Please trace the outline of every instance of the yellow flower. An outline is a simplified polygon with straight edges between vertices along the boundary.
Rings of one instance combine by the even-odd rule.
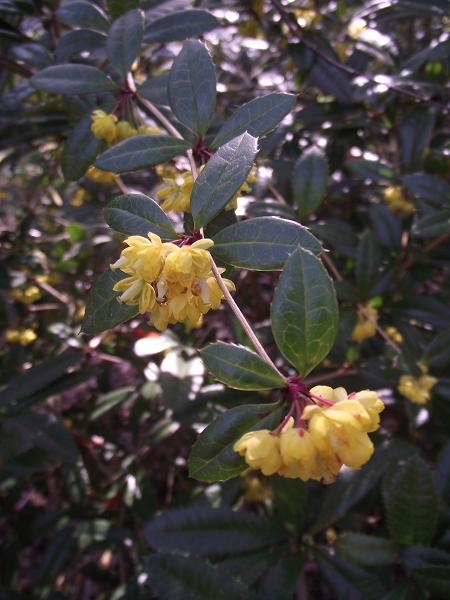
[[[32,343],[37,339],[37,336],[33,329],[29,328],[20,330],[15,329],[7,330],[5,334],[5,341],[8,343],[18,343],[23,346],[27,346]]]
[[[89,197],[89,195],[87,191],[82,188],[78,188],[72,197],[69,202],[71,206],[75,207],[79,207],[82,206]]]
[[[378,316],[378,310],[369,304],[366,304],[364,312],[358,311],[357,322],[352,333],[352,340],[359,342],[374,336],[376,333],[376,324]]]
[[[114,173],[107,171],[102,170],[97,168],[93,166],[90,166],[87,171],[85,176],[95,183],[99,183],[104,184],[111,185],[115,184],[115,177]]]
[[[42,295],[41,291],[36,285],[31,285],[24,289],[14,289],[11,294],[14,299],[24,304],[31,304],[40,299]]]
[[[404,343],[403,342],[403,338],[402,334],[398,331],[398,329],[393,326],[389,326],[387,327],[386,327],[385,331],[387,335],[390,339],[398,344]]]
[[[408,399],[413,403],[421,405],[426,404],[431,398],[431,391],[438,381],[435,377],[428,375],[428,370],[425,366],[421,365],[420,366],[423,375],[417,378],[411,375],[405,375],[401,376],[398,386],[398,390],[400,394]]]
[[[137,133],[141,135],[159,135],[162,133],[161,132],[158,128],[146,126],[147,125],[140,125],[137,130]]]
[[[384,200],[387,206],[391,212],[396,212],[407,215],[411,214],[415,211],[415,207],[413,202],[405,198],[403,191],[401,186],[389,186],[383,191]]]
[[[306,482],[310,478],[319,480],[321,476],[317,461],[317,451],[314,445],[309,431],[303,428],[294,428],[294,420],[291,416],[286,426],[283,429],[280,435],[280,451],[283,463],[283,467],[279,471],[280,475],[290,478],[299,478]]]
[[[15,329],[10,329],[5,332],[5,341],[8,343],[17,343],[19,340],[20,334],[19,330]]]
[[[113,114],[108,114],[102,110],[96,109],[91,116],[92,121],[91,130],[95,137],[99,139],[104,140],[109,144],[114,144],[116,137],[116,129],[117,117]]]
[[[234,451],[243,456],[247,464],[254,469],[260,469],[264,475],[271,475],[277,472],[282,465],[282,461],[279,446],[279,437],[272,434],[268,429],[261,429],[263,430],[247,432],[234,444]]]
[[[244,480],[244,486],[245,490],[244,497],[245,501],[250,502],[264,502],[269,501],[273,499],[273,493],[271,488],[263,481],[254,475],[250,476],[247,473]]]
[[[119,121],[115,128],[115,137],[113,140],[114,143],[117,143],[135,135],[139,132],[127,121]]]

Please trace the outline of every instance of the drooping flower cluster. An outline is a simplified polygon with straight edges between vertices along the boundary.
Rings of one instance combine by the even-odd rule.
[[[190,212],[190,199],[194,183],[191,172],[187,171],[183,173],[168,173],[163,179],[164,185],[156,194],[157,198],[162,201],[161,208],[166,212],[172,211],[179,212]],[[250,191],[249,183],[256,183],[256,176],[251,172],[246,180],[225,207],[225,210],[235,210],[237,207],[237,203],[239,196]]]
[[[423,365],[420,366],[422,373],[418,378],[411,375],[405,375],[401,376],[398,386],[398,390],[400,394],[408,399],[413,403],[421,405],[426,404],[431,398],[431,391],[438,381],[436,378],[428,374],[428,369]]]
[[[212,240],[206,239],[197,240],[190,245],[180,245],[184,240],[163,243],[158,235],[149,232],[147,239],[141,236],[131,236],[124,241],[127,247],[123,250],[119,259],[111,265],[111,269],[119,269],[128,276],[116,283],[113,289],[121,293],[118,300],[127,304],[137,306],[140,314],[150,312],[150,323],[162,332],[170,324],[181,322],[190,327],[195,327],[201,324],[203,314],[220,306],[223,295],[211,269],[211,258],[208,250],[213,244]],[[234,283],[224,278],[224,282],[229,291],[234,291]]]
[[[388,208],[391,212],[395,212],[406,215],[412,214],[415,210],[414,203],[406,198],[404,194],[401,186],[389,186],[383,191],[384,200]]]
[[[119,121],[116,115],[107,113],[102,110],[98,109],[92,113],[92,117],[91,131],[97,139],[106,141],[109,146],[113,145],[135,135],[142,134],[160,134],[159,129],[142,125],[136,128],[131,125],[128,121],[122,120]]]
[[[352,333],[352,340],[359,342],[374,336],[376,333],[376,324],[378,317],[378,310],[370,304],[367,304],[364,311],[358,311],[357,322]]]
[[[305,481],[311,479],[330,483],[334,481],[343,464],[357,469],[367,462],[373,453],[373,445],[367,433],[378,430],[380,421],[379,414],[385,407],[375,391],[366,390],[348,395],[344,388],[333,388],[326,386],[317,386],[308,391],[305,386],[299,386],[293,397],[290,411],[281,426],[272,432],[266,429],[245,433],[234,445],[234,450],[243,456],[250,467],[261,470],[264,475],[278,474],[288,478],[299,478]]]

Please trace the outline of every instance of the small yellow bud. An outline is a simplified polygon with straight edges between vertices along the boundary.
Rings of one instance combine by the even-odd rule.
[[[358,311],[357,322],[352,333],[352,340],[359,342],[374,336],[376,333],[376,325],[378,317],[378,310],[369,304],[367,304],[364,311]]]
[[[415,207],[413,203],[405,198],[402,187],[400,186],[389,186],[384,190],[383,194],[385,203],[391,212],[397,212],[405,215],[409,215],[415,211]]]

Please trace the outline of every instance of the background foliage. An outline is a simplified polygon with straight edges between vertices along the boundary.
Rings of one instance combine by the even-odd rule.
[[[2,314],[0,416],[0,474],[1,598],[42,598],[148,598],[201,600],[212,597],[232,599],[353,598],[385,599],[447,598],[450,593],[450,446],[448,438],[449,404],[450,327],[448,270],[450,222],[448,99],[449,54],[449,8],[447,0],[400,0],[280,2],[149,1],[59,2],[2,0],[0,4],[0,109],[2,260],[0,270]],[[331,486],[246,474],[222,483],[208,483],[229,453],[229,422],[214,421],[215,449],[196,446],[197,463],[192,458],[188,477],[188,455],[199,431],[229,408],[243,431],[259,420],[278,397],[274,393],[227,389],[208,375],[196,349],[216,340],[248,344],[245,334],[227,307],[207,315],[203,327],[189,332],[179,325],[161,336],[134,315],[134,311],[106,298],[118,326],[88,316],[79,335],[90,285],[118,254],[121,240],[107,225],[127,234],[118,216],[124,201],[116,198],[103,215],[103,208],[119,194],[115,187],[93,183],[84,174],[100,154],[98,166],[121,172],[128,187],[153,196],[161,179],[150,165],[161,163],[193,146],[210,125],[207,142],[214,151],[245,131],[260,136],[256,183],[238,212],[248,217],[283,217],[307,226],[329,251],[326,263],[337,284],[340,318],[337,341],[308,381],[381,390],[386,405],[373,459],[361,470],[345,470]],[[140,94],[173,118],[185,138],[150,148],[135,137],[131,163],[125,166],[117,148],[108,149],[90,133],[90,113],[97,105],[112,110],[115,91],[132,67]],[[269,269],[286,258],[275,243],[272,256],[254,254],[262,271],[228,269],[236,283],[239,302],[271,356],[285,368],[269,329],[270,306],[279,275]],[[420,375],[419,361],[438,379],[429,403],[419,407],[397,393],[398,381],[403,374]],[[218,85],[203,89],[200,115],[179,90],[187,69],[202,82],[210,68],[197,38],[204,40],[212,56]],[[379,311],[379,333],[360,343],[351,340],[358,308],[369,303]],[[247,265],[236,241],[275,233],[235,230],[234,251],[217,233],[216,258],[237,266]],[[107,270],[90,302],[97,309],[114,277]],[[402,201],[414,210],[394,211],[388,197],[400,189]],[[193,205],[194,220],[199,227],[221,209],[207,215]],[[258,105],[235,112],[243,104],[264,96]],[[226,476],[239,474],[243,467],[237,454],[235,467]],[[394,325],[400,335],[391,340],[386,330]],[[295,361],[309,371],[306,357],[296,356]],[[204,363],[215,358],[209,345]]]

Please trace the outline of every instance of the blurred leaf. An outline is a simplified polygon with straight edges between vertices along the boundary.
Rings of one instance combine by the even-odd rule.
[[[431,593],[433,598],[447,598],[450,593],[450,554],[439,549],[416,546],[411,546],[405,550],[403,556],[404,562],[413,577],[427,589]]]
[[[332,281],[320,260],[309,251],[298,248],[287,261],[274,294],[271,309],[273,335],[280,351],[297,369],[301,376],[305,376],[326,357],[332,346],[336,335],[338,322],[338,311],[335,291]]]
[[[105,394],[100,395],[96,401],[89,415],[89,420],[94,421],[102,416],[117,406],[131,398],[135,390],[134,386],[129,386],[117,389]]]
[[[257,139],[245,133],[221,147],[208,162],[195,181],[191,196],[191,208],[195,226],[198,229],[204,226],[218,214],[232,198],[246,180],[252,166],[257,150]]]
[[[403,165],[407,171],[417,170],[421,165],[424,153],[430,142],[435,123],[435,118],[434,113],[431,109],[422,107],[414,109],[407,114],[403,122],[400,133],[401,143],[401,157]]]
[[[101,33],[87,29],[77,29],[79,30],[70,31],[63,35],[60,39],[56,48],[56,57],[59,62],[64,62],[83,52],[91,52],[100,48],[103,48],[106,44],[106,36]]]
[[[94,161],[98,153],[105,147],[105,143],[94,136],[91,131],[91,119],[89,114],[75,126],[66,141],[63,148],[61,156],[61,166],[65,179],[69,181],[75,181],[81,178],[85,173],[88,168]]]
[[[133,9],[139,8],[140,4],[140,0],[106,0],[106,4],[109,12],[114,20],[119,17],[123,14]]]
[[[282,589],[283,597],[287,600],[295,597],[297,585],[301,570],[304,557],[302,552],[285,556],[281,558],[265,572],[258,589],[257,600],[273,600],[278,597]]]
[[[157,595],[160,600],[210,600],[213,589],[215,600],[247,600],[249,592],[242,583],[235,580],[227,573],[205,561],[190,557],[165,555],[153,555],[145,558],[144,563],[145,571],[149,577],[149,581],[152,589]]]
[[[141,46],[144,28],[143,13],[137,9],[125,11],[113,24],[109,32],[107,43],[107,52],[110,63],[118,72],[123,78],[125,78],[138,54]]]
[[[395,249],[400,247],[401,243],[402,228],[399,219],[384,205],[379,204],[377,205],[372,205],[369,210],[372,225],[376,235],[382,244],[389,248]]]
[[[281,420],[282,412],[278,404],[254,404],[239,406],[231,409],[218,417],[201,433],[192,447],[188,462],[189,470],[189,476],[204,481],[214,482],[226,480],[236,476],[247,468],[245,461],[233,449],[234,443],[245,433],[250,430],[256,430],[275,427]]]
[[[260,390],[278,388],[286,386],[286,381],[253,351],[242,346],[219,342],[208,345],[199,352],[207,368],[215,378],[233,388],[244,390]]]
[[[318,255],[321,251],[320,243],[307,229],[296,222],[276,217],[257,217],[257,218],[241,221],[224,229],[214,236],[214,246],[211,251],[214,257],[220,262],[224,262],[242,268],[260,270],[281,270],[287,259],[298,246],[306,249]]]
[[[413,226],[412,233],[415,237],[424,238],[437,237],[443,235],[450,234],[450,210],[443,210],[430,213],[420,218]]]
[[[425,350],[423,358],[426,365],[431,369],[437,368],[438,369],[444,368],[450,366],[450,328],[437,334],[429,344]]]
[[[117,298],[118,293],[113,291],[113,287],[119,280],[124,278],[124,274],[110,269],[107,269],[96,281],[93,285],[86,304],[85,315],[81,328],[82,333],[93,335],[112,328],[130,319],[137,314],[137,306],[131,306],[118,302]]]
[[[450,186],[447,182],[440,178],[421,173],[413,173],[403,177],[403,182],[410,192],[419,198],[438,206],[448,206],[450,203]]]
[[[154,549],[164,552],[171,552],[188,553],[194,556],[222,556],[266,547],[283,539],[286,535],[275,523],[252,514],[225,508],[216,509],[205,506],[194,506],[187,508],[167,511],[158,516],[145,526],[144,535],[147,542]]]
[[[362,159],[352,159],[347,162],[346,166],[351,172],[354,177],[365,180],[378,182],[391,181],[395,176],[393,169],[387,165],[378,161]]]
[[[380,272],[381,253],[378,245],[370,231],[366,231],[361,238],[357,248],[355,273],[358,287],[364,295],[368,295],[375,284]]]
[[[205,134],[214,113],[216,101],[216,77],[213,63],[206,47],[200,41],[188,41],[183,46],[182,50],[175,60],[170,71],[168,91],[170,104],[173,112],[178,119],[191,130],[201,136]]]
[[[336,546],[338,553],[345,559],[355,563],[367,566],[380,566],[392,564],[396,561],[396,549],[394,543],[385,538],[358,533],[347,532],[339,535]]]
[[[144,83],[137,87],[139,95],[156,104],[169,106],[168,85],[170,72],[168,71],[156,76],[148,77]]]
[[[160,381],[164,403],[166,407],[171,409],[176,413],[186,410],[188,402],[194,400],[203,382],[205,369],[201,360],[197,355],[185,357],[180,351],[172,351],[167,354],[161,363],[160,370]]]
[[[98,93],[110,91],[115,91],[117,88],[116,84],[102,71],[94,67],[86,65],[66,63],[48,67],[40,71],[30,79],[31,85],[35,88],[42,91],[59,94],[83,94]]]
[[[277,508],[284,523],[287,523],[290,527],[294,527],[295,531],[300,534],[303,532],[307,515],[308,498],[309,496],[308,483],[298,479],[294,480],[273,474],[270,479],[270,485],[273,490]]]
[[[157,43],[184,40],[193,37],[197,37],[217,27],[219,23],[215,17],[207,11],[199,9],[193,9],[178,11],[173,13],[159,18],[148,24],[145,30],[144,39],[144,43]]]
[[[357,243],[357,239],[354,230],[350,224],[340,219],[331,218],[324,221],[319,221],[310,225],[311,230],[320,240],[324,240],[327,244],[337,250],[345,256],[351,257],[355,256]]]
[[[70,26],[94,30],[105,33],[108,31],[110,25],[108,17],[104,11],[98,6],[89,2],[72,2],[60,7],[57,11],[57,18],[63,23]]]
[[[115,197],[107,206],[104,210],[104,217],[107,224],[116,231],[125,235],[139,235],[145,237],[151,232],[165,239],[176,239],[177,235],[170,220],[155,201],[149,197],[142,194],[133,193]]]
[[[215,149],[221,146],[232,139],[246,132],[254,137],[262,137],[275,128],[278,123],[293,109],[296,99],[294,95],[283,93],[275,92],[259,98],[254,99],[238,108],[225,122],[222,126],[212,142],[211,147]]]
[[[319,207],[326,195],[328,180],[328,165],[324,154],[320,151],[316,149],[311,149],[304,152],[297,161],[294,168],[292,179],[293,195],[298,211],[300,218],[305,218]]]
[[[438,499],[432,475],[428,466],[419,457],[412,457],[400,467],[392,480],[389,488],[390,492],[386,501],[387,520],[389,529],[392,536],[399,544],[427,544],[433,539],[437,523],[437,517]]]
[[[188,142],[174,137],[159,135],[136,135],[125,140],[115,145],[104,152],[96,161],[95,166],[101,169],[117,173],[121,173],[138,169],[150,167],[164,162],[186,151],[191,146]]]
[[[435,482],[436,488],[441,497],[443,497],[445,501],[450,501],[450,442],[447,442],[438,455],[437,459],[435,475]]]

